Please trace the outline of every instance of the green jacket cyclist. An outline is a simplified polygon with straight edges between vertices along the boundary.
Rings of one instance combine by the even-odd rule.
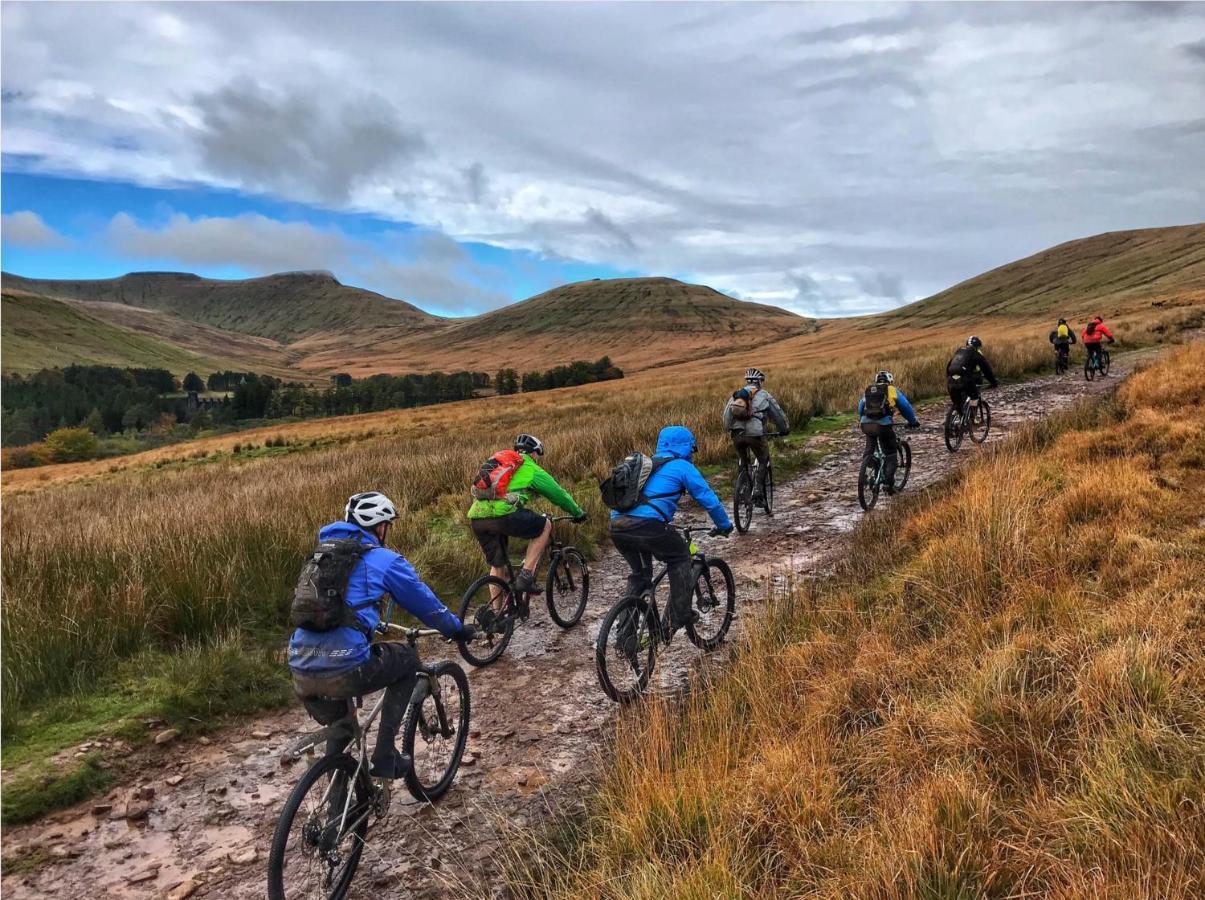
[[[552,521],[525,508],[533,493],[546,499],[579,521],[585,520],[585,513],[570,494],[531,457],[544,455],[544,446],[540,440],[529,434],[517,435],[513,447],[524,459],[509,480],[506,499],[474,501],[467,514],[472,529],[494,576],[506,579],[508,563],[508,537],[514,537],[529,540],[523,565],[515,579],[516,591],[535,592],[535,576],[542,556],[551,538]]]

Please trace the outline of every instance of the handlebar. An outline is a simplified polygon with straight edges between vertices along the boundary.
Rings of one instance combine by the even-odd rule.
[[[554,522],[569,521],[573,521],[576,517],[569,515],[559,515],[555,516],[550,514],[544,513],[544,517],[550,521]]]
[[[395,633],[403,635],[410,641],[413,642],[422,637],[439,636],[442,634],[436,629],[430,629],[407,627],[390,623],[383,622],[378,625],[376,630],[382,634]]]

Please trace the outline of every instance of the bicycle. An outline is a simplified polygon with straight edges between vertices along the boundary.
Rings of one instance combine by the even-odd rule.
[[[1084,365],[1084,375],[1086,380],[1093,381],[1097,372],[1103,377],[1107,377],[1110,368],[1111,362],[1109,351],[1102,347],[1098,354],[1089,353]]]
[[[659,644],[670,645],[672,634],[662,619],[656,598],[657,588],[667,575],[668,567],[664,567],[639,596],[627,595],[615,603],[601,621],[595,648],[596,669],[603,692],[614,702],[626,703],[641,695],[649,684],[655,665]],[[704,651],[715,650],[723,641],[733,620],[735,609],[735,582],[731,567],[722,559],[710,557],[698,548],[691,537],[696,528],[671,526],[683,534],[689,546],[692,559],[693,606],[699,612],[699,620],[685,628],[689,641]],[[707,534],[714,536],[723,534],[712,528]]]
[[[876,441],[873,461],[871,465],[864,464],[860,466],[858,485],[858,494],[859,502],[863,510],[870,510],[877,502],[880,491],[887,483],[885,475],[887,457]],[[895,484],[893,490],[897,492],[902,491],[909,478],[912,458],[912,451],[909,441],[905,438],[897,435],[897,466],[895,474]],[[899,429],[898,425],[892,424],[892,429]]]
[[[982,397],[976,401],[969,397],[965,397],[960,410],[956,410],[952,404],[947,413],[943,427],[945,443],[950,453],[956,452],[962,444],[964,437],[969,436],[974,443],[984,443],[990,430],[991,413],[989,404]]]
[[[733,505],[733,518],[736,529],[740,534],[746,533],[751,524],[754,506],[753,499],[753,489],[759,474],[760,462],[755,459],[751,468],[738,458]],[[772,459],[767,461],[765,488],[762,508],[768,516],[773,516],[773,506],[774,488]],[[786,436],[779,433],[763,435],[769,440]]]
[[[361,721],[356,712],[363,708],[363,696],[348,700],[347,714],[341,719],[294,742],[281,753],[282,764],[293,763],[330,739],[349,741],[342,753],[324,755],[306,770],[286,801],[276,827],[268,859],[268,900],[312,896],[339,900],[347,894],[367,841],[371,820],[385,817],[391,801],[391,780],[370,777],[367,734],[383,707],[384,692]],[[447,793],[459,768],[469,730],[470,702],[468,679],[463,669],[452,661],[441,661],[421,668],[401,726],[401,752],[410,758],[402,780],[415,799],[430,803]],[[439,634],[438,630],[409,628],[386,623],[378,627],[379,633],[400,632],[413,648],[419,638]]]
[[[1069,351],[1070,345],[1064,344],[1062,345],[1055,345],[1055,374],[1060,376],[1068,371]]]
[[[474,581],[464,593],[459,612],[461,621],[477,624],[481,632],[474,643],[459,642],[459,651],[464,660],[476,667],[486,666],[500,658],[510,641],[517,623],[526,621],[529,615],[531,595],[539,591],[520,592],[514,591],[515,561],[507,559],[508,579],[503,579],[488,573]],[[544,590],[545,600],[551,619],[563,630],[578,624],[587,605],[589,586],[589,570],[584,556],[578,549],[559,540],[554,533],[549,548],[549,565]],[[571,520],[571,516],[544,516],[552,522]],[[483,624],[482,617],[487,609],[493,612]]]

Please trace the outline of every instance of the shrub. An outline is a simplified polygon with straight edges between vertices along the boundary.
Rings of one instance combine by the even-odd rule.
[[[62,428],[50,433],[43,443],[39,452],[44,461],[54,463],[81,461],[94,458],[99,454],[100,444],[95,434],[85,427],[75,427],[73,428]]]

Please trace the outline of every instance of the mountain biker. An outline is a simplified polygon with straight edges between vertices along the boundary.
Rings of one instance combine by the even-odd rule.
[[[750,465],[749,456],[751,451],[759,462],[757,482],[754,487],[753,502],[758,505],[764,502],[766,481],[769,467],[770,455],[765,428],[766,417],[772,419],[779,434],[789,434],[789,423],[779,404],[763,386],[765,376],[761,370],[751,366],[745,373],[745,386],[735,391],[723,411],[724,426],[729,432],[740,459],[740,465],[748,469]]]
[[[918,428],[919,424],[912,405],[902,391],[895,387],[893,373],[883,370],[875,375],[875,384],[865,392],[857,407],[862,432],[867,436],[862,462],[864,468],[873,466],[876,447],[881,447],[884,457],[884,474],[886,491],[890,496],[895,493],[894,483],[898,460],[898,445],[893,426],[893,414],[897,410],[904,416],[910,429]]]
[[[369,548],[352,568],[343,600],[354,612],[354,623],[323,632],[297,628],[289,641],[288,660],[296,691],[308,713],[321,723],[329,725],[346,715],[346,699],[383,689],[385,693],[371,769],[373,777],[400,778],[408,763],[396,749],[396,736],[415,684],[419,659],[412,648],[397,642],[372,643],[371,637],[381,621],[380,601],[388,594],[396,604],[448,638],[472,639],[477,629],[465,625],[443,605],[403,556],[383,546],[392,522],[398,517],[394,504],[379,491],[354,494],[346,504],[344,520],[328,524],[319,530],[319,542],[356,540]],[[350,739],[350,734],[328,741],[327,753],[341,753]]]
[[[990,364],[982,352],[983,343],[979,337],[973,335],[968,338],[964,347],[958,349],[953,355],[947,366],[947,389],[955,410],[960,416],[964,403],[968,398],[978,402],[980,398],[978,386],[981,382],[981,376],[987,380],[989,387],[996,388],[998,383]]]
[[[1087,324],[1081,336],[1084,347],[1087,352],[1089,365],[1101,369],[1101,346],[1102,338],[1107,339],[1110,344],[1116,343],[1114,337],[1110,330],[1104,325],[1102,317],[1098,315]]]
[[[637,597],[650,587],[652,580],[652,557],[667,565],[670,591],[668,610],[669,633],[698,620],[698,613],[691,608],[691,556],[689,548],[681,533],[670,526],[683,493],[688,493],[705,509],[720,532],[729,535],[733,528],[722,503],[690,459],[697,446],[692,432],[684,426],[672,425],[660,430],[653,460],[655,467],[644,486],[642,503],[627,512],[612,511],[610,527],[612,541],[630,567],[628,594]]]
[[[544,551],[551,539],[552,523],[549,519],[525,508],[532,498],[532,492],[545,498],[580,522],[587,516],[571,495],[531,457],[544,455],[545,447],[539,439],[527,433],[521,433],[515,438],[513,449],[521,458],[521,463],[510,478],[505,497],[493,500],[476,499],[467,513],[470,525],[494,576],[505,580],[508,575],[508,537],[514,537],[528,540],[524,562],[514,581],[515,591],[538,593],[534,583],[535,575]]]
[[[1059,318],[1055,329],[1049,334],[1049,340],[1055,347],[1057,356],[1061,365],[1066,366],[1069,353],[1069,347],[1077,342],[1073,330],[1068,324],[1066,318]]]

